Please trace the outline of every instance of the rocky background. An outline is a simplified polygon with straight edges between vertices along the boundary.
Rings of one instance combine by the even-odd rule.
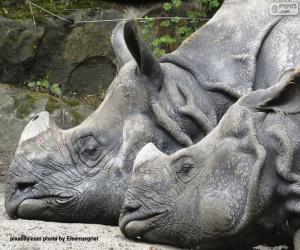
[[[92,112],[97,108],[103,98],[105,91],[117,73],[118,64],[110,42],[111,32],[118,22],[88,23],[78,23],[71,26],[60,20],[35,9],[34,19],[22,12],[22,8],[28,8],[23,1],[9,1],[15,4],[16,10],[12,7],[0,9],[0,154],[0,249],[118,249],[175,249],[170,247],[143,244],[134,242],[124,239],[118,228],[95,225],[49,223],[37,221],[9,220],[4,211],[4,186],[5,176],[10,161],[13,156],[22,131],[33,115],[45,110],[51,113],[55,118],[58,125],[65,129],[75,126],[81,122]],[[70,9],[64,13],[64,18],[73,18],[76,22],[93,20],[141,17],[148,15],[161,16],[162,1],[85,1],[91,4],[97,2],[97,8],[86,8]],[[95,243],[81,243],[75,242],[69,243],[37,242],[22,243],[9,241],[10,236],[19,236],[23,234],[34,236],[64,236],[68,235],[83,236],[99,236],[99,241]],[[50,86],[37,86],[37,80],[60,85],[59,89],[62,93],[55,97],[49,89]],[[198,1],[191,0],[184,2],[183,9],[203,11]],[[277,250],[287,248],[278,246]],[[30,83],[34,83],[29,89]]]
[[[63,90],[66,94],[70,91],[80,93],[81,95],[90,94],[97,94],[99,87],[107,88],[115,76],[117,68],[117,64],[110,40],[111,32],[118,22],[111,22],[76,24],[71,27],[59,19],[55,19],[46,16],[39,22],[35,23],[30,19],[9,19],[0,16],[0,82],[17,84],[21,85],[25,82],[40,79],[46,76],[49,76],[49,82],[55,82],[61,84]],[[153,9],[161,6],[156,4],[139,5],[137,6],[111,3],[111,8],[97,9],[84,9],[76,10],[68,14],[65,18],[71,18],[76,21],[86,21],[106,19],[116,19],[142,16]]]

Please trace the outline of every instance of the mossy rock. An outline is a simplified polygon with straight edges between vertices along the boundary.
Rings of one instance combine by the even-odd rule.
[[[24,95],[20,95],[19,97],[16,96],[14,97],[16,109],[16,117],[19,119],[23,119],[29,116],[31,112],[33,112],[34,111],[36,107],[36,103],[39,99],[39,96],[35,94],[29,92]]]
[[[45,110],[52,114],[58,126],[65,129],[75,126],[83,121],[96,107],[81,100],[70,98],[61,99],[49,95],[45,93],[38,93],[29,91],[25,89],[21,89],[5,84],[0,84],[0,139],[0,168],[2,165],[2,170],[5,172],[10,161],[14,154],[21,134],[24,128],[32,117],[35,114]]]
[[[9,91],[9,94],[4,96],[10,96],[13,100],[13,106],[8,112],[14,113],[16,118],[22,120],[29,120],[33,115],[42,111],[47,111],[51,114],[56,115],[60,112],[63,112],[68,115],[63,119],[67,118],[67,122],[68,126],[74,126],[82,122],[86,118],[87,114],[90,114],[96,107],[81,100],[73,98],[58,98],[49,95],[45,93],[41,93],[33,92],[26,90],[21,90],[4,84],[5,88],[0,88],[0,93],[3,92]],[[59,118],[57,123],[61,124],[60,123]]]

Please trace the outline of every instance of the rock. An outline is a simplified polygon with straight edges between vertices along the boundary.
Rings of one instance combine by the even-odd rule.
[[[31,92],[23,89],[19,89],[5,84],[0,84],[0,183],[3,178],[10,161],[14,154],[21,134],[24,128],[29,121],[35,114],[45,110],[51,113],[54,117],[59,127],[66,129],[75,126],[84,120],[90,113],[94,111],[95,107],[91,105],[75,99],[59,99],[47,94]]]
[[[21,85],[25,84],[26,82],[40,80],[48,77],[50,84],[58,83],[61,84],[63,93],[76,92],[81,95],[92,94],[96,94],[99,88],[105,90],[115,77],[117,69],[117,62],[110,41],[111,32],[118,22],[86,23],[76,23],[72,26],[67,25],[58,19],[49,18],[43,18],[36,26],[31,19],[25,20],[11,20],[0,16],[0,32],[2,35],[0,38],[0,82],[8,83],[12,82]],[[147,4],[135,6],[113,3],[107,4],[104,9],[89,9],[77,10],[65,18],[71,18],[77,22],[82,20],[86,21],[108,19],[118,19],[132,17],[139,17],[160,6],[159,4]]]
[[[30,20],[21,21],[15,21],[0,17],[0,31],[1,35],[0,40],[0,78],[2,82],[12,82],[20,83],[29,78],[29,74],[27,70],[32,63],[38,50],[39,44],[45,32],[45,28],[41,26],[35,28]]]
[[[118,19],[140,17],[150,14],[157,16],[163,15],[160,1],[148,2],[135,1],[135,5],[130,4],[128,0],[125,5],[124,1],[117,1],[113,2],[103,2],[103,8],[77,10],[64,17],[75,20],[75,24],[71,26],[54,17],[50,17],[46,13],[40,12],[37,18],[39,24],[35,25],[30,16],[27,20],[11,20],[0,16],[0,33],[2,34],[0,38],[0,82],[17,84],[22,85],[30,81],[34,81],[48,78],[51,84],[60,83],[64,94],[71,92],[75,92],[81,95],[92,94],[96,94],[99,89],[106,89],[115,77],[118,66],[116,58],[112,48],[110,39],[111,33],[118,21],[112,22],[90,23],[80,23],[82,20],[87,21]],[[192,10],[196,9],[201,11],[198,1],[194,1],[188,2],[184,2],[181,15],[186,15],[187,10]]]
[[[71,66],[72,70],[68,76],[69,78],[64,88],[65,91],[74,91],[83,94],[94,94],[98,92],[99,87],[106,89],[113,80],[116,74],[117,67],[115,57],[110,40],[111,32],[117,23],[114,22],[109,22],[105,23],[93,23],[79,24],[72,28],[65,41],[63,51],[63,57],[66,63]],[[92,10],[82,10],[75,12],[67,17],[76,20],[87,20],[85,21],[108,19],[116,19],[123,18],[122,13],[116,10],[111,9],[111,10],[98,11]]]
[[[47,75],[50,83],[58,83],[62,85],[62,90],[66,93],[70,91],[79,93],[83,95],[88,94],[96,94],[100,85],[105,88],[109,85],[115,76],[117,67],[114,54],[110,42],[110,33],[115,24],[84,24],[71,28],[67,28],[59,21],[55,21],[49,18],[46,19],[43,24],[39,24],[35,27],[32,20],[18,21],[0,17],[0,33],[5,35],[0,36],[0,81],[7,83],[13,82],[21,85],[29,81],[44,79]],[[81,18],[85,20],[105,18],[121,18],[123,13],[113,10],[106,10],[100,11],[84,10]],[[70,16],[78,16],[77,12]]]

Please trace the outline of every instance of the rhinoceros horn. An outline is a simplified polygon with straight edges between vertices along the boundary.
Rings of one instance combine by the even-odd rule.
[[[127,47],[138,65],[140,72],[147,77],[150,81],[154,83],[158,90],[161,87],[163,79],[163,73],[161,67],[159,63],[152,53],[148,46],[139,37],[134,21],[128,21],[124,27],[124,37]]]
[[[39,114],[34,116],[32,120],[28,123],[23,132],[20,139],[19,144],[21,144],[36,137],[40,134],[47,131],[50,127],[52,124],[52,122],[50,122],[50,116],[48,112],[42,112]]]

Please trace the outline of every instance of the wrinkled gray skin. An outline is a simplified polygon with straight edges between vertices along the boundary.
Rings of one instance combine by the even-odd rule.
[[[8,215],[13,218],[35,219],[74,222],[88,222],[108,224],[117,224],[118,217],[131,174],[133,162],[140,149],[149,142],[153,143],[162,151],[169,154],[198,142],[215,127],[228,108],[243,94],[259,88],[265,88],[273,84],[284,70],[285,66],[299,59],[299,43],[295,42],[297,38],[285,39],[300,30],[294,26],[292,17],[269,16],[269,4],[259,0],[245,1],[238,3],[228,0],[223,5],[211,21],[188,39],[173,53],[162,58],[158,62],[139,38],[132,23],[125,24],[124,30],[125,46],[116,47],[127,47],[134,60],[124,65],[111,85],[103,102],[97,110],[78,126],[69,130],[61,130],[54,123],[48,113],[43,113],[28,124],[23,133],[14,159],[11,164],[7,178],[5,205]],[[290,57],[290,47],[294,52],[295,57]]]
[[[300,147],[300,68],[286,73],[278,84],[265,90],[259,90],[244,96],[236,103],[232,105],[216,127],[199,143],[167,156],[151,143],[144,146],[137,156],[134,164],[132,177],[120,218],[120,228],[127,237],[137,238],[154,243],[160,243],[183,247],[205,249],[246,249],[261,244],[290,244],[293,231],[300,228],[299,220],[300,206],[299,198],[300,192],[300,167],[299,163]],[[290,81],[298,74],[293,83]]]

